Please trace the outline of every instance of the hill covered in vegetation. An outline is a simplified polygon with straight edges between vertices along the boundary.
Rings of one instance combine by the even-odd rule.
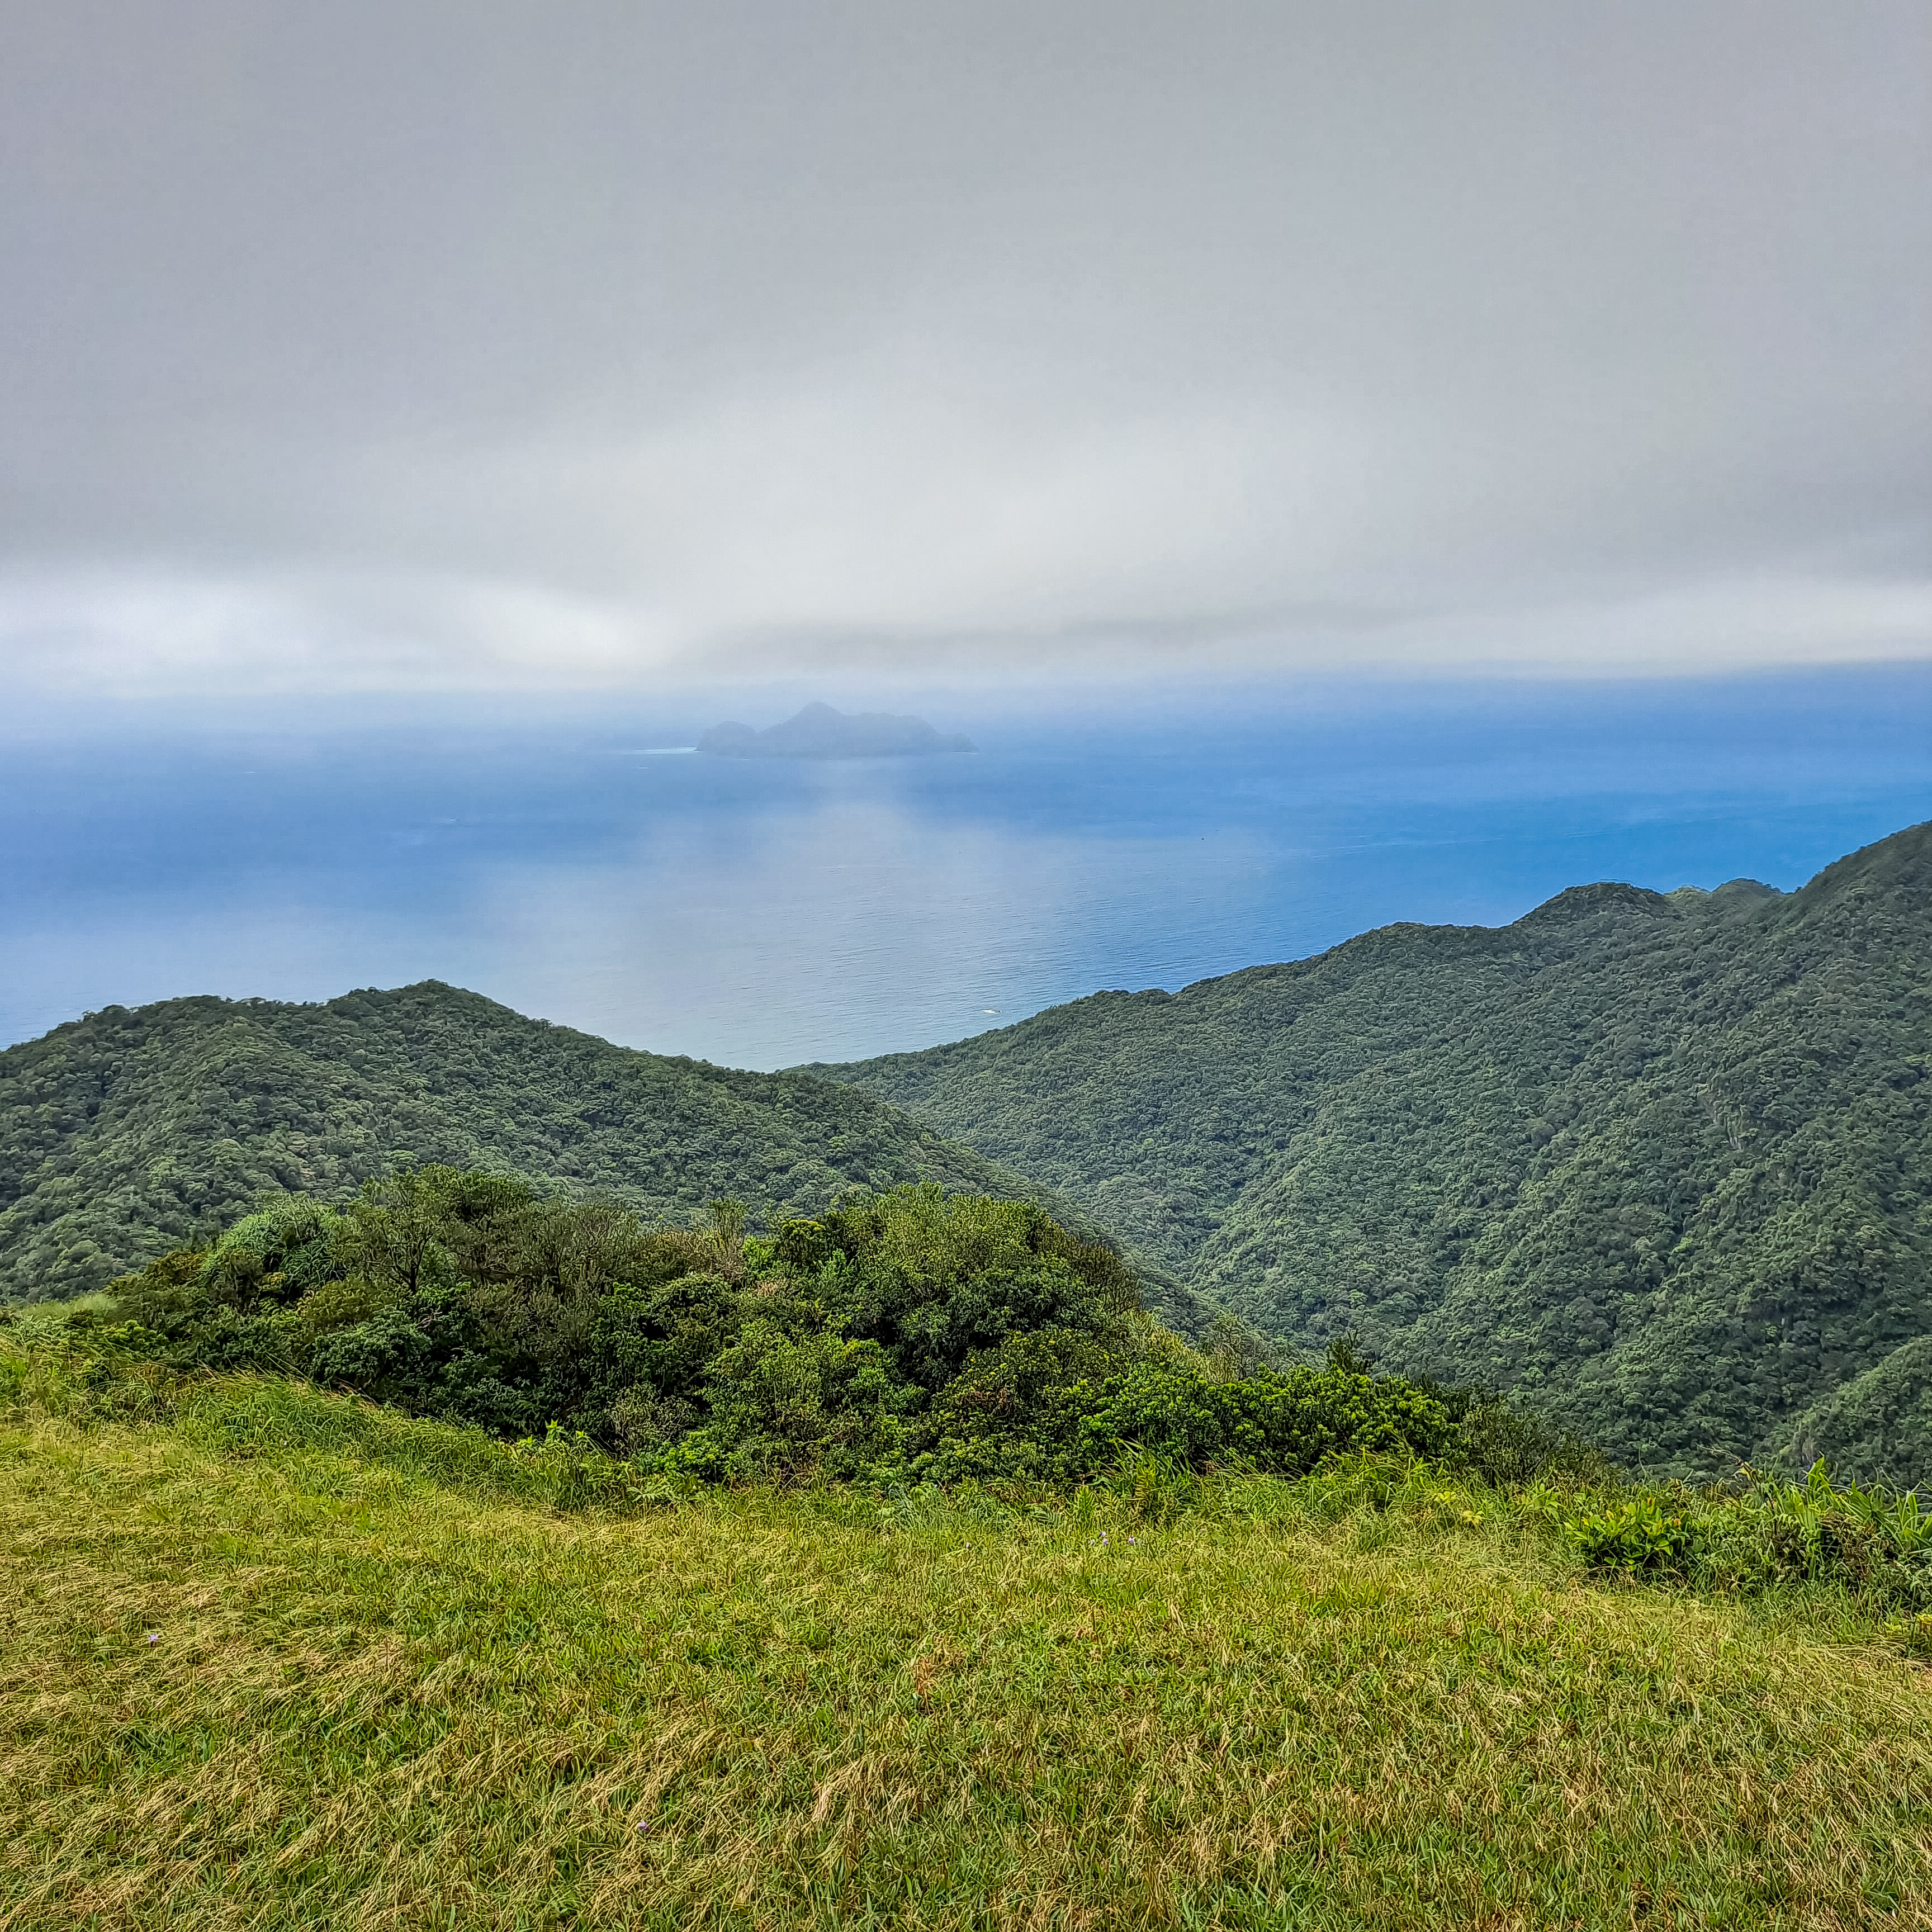
[[[842,1190],[930,1180],[950,1189],[1035,1198],[1039,1191],[871,1096],[805,1076],[749,1074],[625,1048],[516,1013],[479,996],[432,982],[307,1005],[194,997],[130,1010],[112,1006],[0,1054],[0,1298],[43,1299],[86,1292],[177,1246],[212,1238],[269,1192],[303,1192],[341,1202],[398,1158],[524,1174],[568,1195],[603,1194],[644,1216],[684,1220],[710,1199],[732,1196],[754,1210],[820,1207]]]
[[[1664,895],[1612,884],[1570,890],[1505,928],[1388,927],[1303,962],[1256,968],[1168,993],[1104,993],[947,1047],[812,1071],[846,1080],[1062,1192],[1126,1240],[1264,1331],[1307,1348],[1351,1332],[1388,1366],[1526,1397],[1626,1462],[1703,1474],[1781,1452],[1915,1479],[1932,1475],[1932,826],[1919,826],[1849,856],[1790,896],[1748,881]]]

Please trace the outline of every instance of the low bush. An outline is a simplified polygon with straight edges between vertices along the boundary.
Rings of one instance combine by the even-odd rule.
[[[234,1458],[347,1455],[440,1483],[477,1485],[565,1508],[646,1508],[704,1484],[855,1483],[889,1498],[939,1492],[1046,1499],[1098,1486],[1150,1525],[1224,1504],[1243,1475],[1301,1480],[1300,1509],[1390,1520],[1518,1522],[1598,1574],[1733,1596],[1820,1587],[1910,1624],[1932,1615],[1932,1520],[1915,1495],[1835,1483],[1822,1463],[1801,1484],[1748,1472],[1726,1490],[1630,1485],[1582,1444],[1484,1396],[1378,1374],[1346,1342],[1320,1367],[1289,1363],[1232,1325],[1198,1353],[1139,1312],[1132,1275],[1112,1251],[1078,1241],[1033,1206],[905,1187],[748,1234],[742,1210],[721,1202],[698,1228],[646,1229],[608,1204],[544,1202],[513,1180],[432,1168],[372,1185],[342,1214],[296,1198],[264,1208],[200,1251],[177,1251],[83,1305],[16,1310],[0,1319],[0,1404],[82,1421],[177,1420],[188,1434]]]
[[[1648,1576],[1682,1575],[1687,1572],[1697,1540],[1681,1512],[1666,1514],[1656,1496],[1640,1493],[1614,1503],[1603,1511],[1574,1516],[1566,1525],[1566,1532],[1589,1568]]]
[[[1718,1594],[1759,1594],[1812,1583],[1838,1588],[1869,1609],[1907,1614],[1932,1613],[1932,1514],[1923,1510],[1916,1493],[1835,1481],[1820,1461],[1801,1483],[1745,1471],[1737,1486],[1697,1491],[1674,1484],[1660,1490],[1601,1492],[1599,1507],[1577,1508],[1562,1515],[1562,1529],[1589,1568],[1684,1585]]]
[[[1324,1369],[1280,1364],[1251,1336],[1198,1354],[1142,1313],[1134,1276],[1113,1250],[1070,1234],[1034,1205],[912,1187],[854,1196],[818,1218],[784,1217],[754,1233],[736,1204],[718,1202],[698,1228],[648,1229],[609,1203],[546,1201],[506,1177],[428,1167],[370,1184],[341,1212],[296,1196],[264,1206],[201,1250],[177,1250],[114,1286],[112,1306],[72,1314],[61,1336],[71,1356],[182,1375],[268,1371],[352,1393],[380,1406],[520,1442],[584,1442],[596,1454],[678,1480],[1080,1483],[1144,1453],[1196,1472],[1232,1464],[1298,1474],[1338,1453],[1454,1457],[1469,1433],[1439,1394],[1340,1358]]]

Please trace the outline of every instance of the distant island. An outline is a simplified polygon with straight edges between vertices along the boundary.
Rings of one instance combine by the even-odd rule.
[[[736,758],[833,759],[971,752],[975,748],[968,739],[956,734],[943,734],[920,718],[879,713],[844,714],[823,703],[811,703],[788,720],[762,731],[735,721],[722,723],[704,733],[696,748],[703,754]]]

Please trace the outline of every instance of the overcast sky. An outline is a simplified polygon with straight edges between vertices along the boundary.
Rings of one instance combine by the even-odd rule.
[[[1390,665],[1660,670],[1932,655],[1932,10],[1921,0],[1454,0],[972,4],[704,4],[0,0],[0,662],[14,682],[57,688],[658,685],[746,674],[910,680]]]

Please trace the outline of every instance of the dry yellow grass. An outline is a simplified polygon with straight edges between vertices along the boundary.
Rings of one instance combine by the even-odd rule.
[[[0,1701],[0,1926],[530,1928],[573,1926],[1920,1926],[1932,1924],[1932,1678],[1876,1644],[1825,1644],[1766,1616],[1636,1591],[1604,1591],[1444,1509],[1322,1523],[1280,1490],[1150,1531],[1093,1504],[1025,1520],[942,1510],[894,1523],[857,1499],[718,1496],[635,1520],[560,1516],[512,1496],[435,1484],[397,1458],[314,1449],[237,1461],[175,1427],[82,1429],[44,1419],[0,1429],[6,1666]]]

